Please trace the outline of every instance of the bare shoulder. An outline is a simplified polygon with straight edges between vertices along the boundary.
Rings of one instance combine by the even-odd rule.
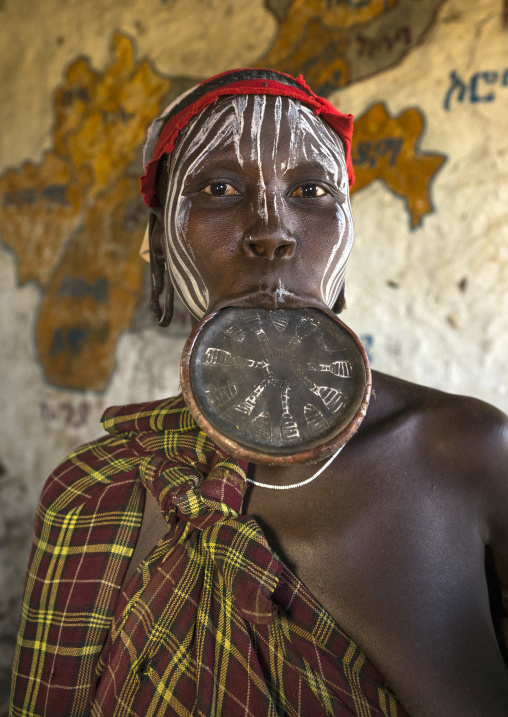
[[[464,431],[477,430],[481,438],[491,435],[498,439],[506,440],[506,434],[508,417],[501,411],[490,404],[472,397],[452,394],[374,371],[371,407],[376,418],[386,419],[404,413],[408,416],[426,418],[430,421],[446,421],[448,429],[459,434]]]
[[[501,411],[488,403],[471,397],[451,394],[373,371],[373,387],[371,403],[368,413],[367,427],[402,423],[408,430],[417,431],[417,436],[437,460],[440,455],[445,464],[450,458],[454,463],[467,464],[468,471],[481,465],[484,471],[492,468],[496,473],[501,459],[506,459],[508,448],[508,417]]]
[[[500,522],[508,533],[508,417],[496,407],[475,398],[451,394],[391,377],[377,372],[373,372],[373,393],[367,417],[366,430],[388,430],[396,442],[400,440],[411,453],[443,479],[453,482],[457,488],[473,492],[476,498],[484,502],[486,510],[490,511],[493,524]]]

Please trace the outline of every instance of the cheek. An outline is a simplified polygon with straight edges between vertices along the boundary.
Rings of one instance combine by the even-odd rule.
[[[194,205],[189,200],[187,212],[183,212],[186,216],[185,229],[181,234],[180,239],[187,249],[188,254],[192,257],[192,264],[188,270],[200,276],[209,293],[211,299],[235,283],[237,272],[231,268],[238,253],[238,243],[235,239],[236,235],[234,222],[230,218],[201,209],[198,204]]]
[[[326,210],[306,215],[304,224],[305,238],[301,246],[305,249],[302,253],[300,271],[306,273],[305,282],[319,288],[321,298],[329,307],[333,306],[342,282],[352,246],[352,222],[348,204],[335,202]]]
[[[233,252],[233,244],[232,237],[234,233],[230,222],[218,215],[214,216],[201,211],[190,208],[187,219],[186,232],[181,236],[199,264],[199,268],[205,277],[210,264],[216,262],[222,257],[227,256]]]
[[[332,251],[345,250],[349,245],[353,230],[352,218],[349,205],[348,203],[341,204],[337,203],[334,210],[334,216],[330,220],[330,233],[334,238]]]
[[[346,269],[352,247],[353,239],[353,228],[350,204],[347,202],[338,206],[335,221],[335,241],[330,244],[326,264],[324,267],[321,283],[321,294],[325,303],[331,308],[335,302],[344,279]]]
[[[315,262],[326,264],[331,254],[341,252],[347,243],[348,236],[351,232],[351,223],[343,208],[338,204],[330,207],[327,212],[321,212],[303,217],[303,220],[300,225],[303,230],[303,236],[306,240],[301,244],[306,246],[312,254]]]

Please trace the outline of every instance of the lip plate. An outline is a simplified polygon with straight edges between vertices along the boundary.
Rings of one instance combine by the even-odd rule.
[[[356,409],[348,422],[337,429],[336,425],[327,435],[307,444],[303,450],[297,445],[290,449],[284,448],[277,453],[270,447],[264,450],[244,443],[237,435],[233,436],[230,431],[221,430],[221,423],[203,404],[203,400],[198,397],[200,390],[195,391],[193,385],[193,358],[202,333],[224,308],[217,309],[205,317],[195,326],[184,347],[181,363],[181,381],[184,399],[193,418],[200,427],[220,448],[237,458],[251,462],[272,465],[289,465],[295,463],[314,463],[325,459],[351,439],[358,429],[366,413],[371,393],[371,373],[366,353],[358,338],[350,328],[341,321],[329,310],[321,306],[318,310],[331,319],[341,331],[347,332],[354,342],[365,371],[363,390],[359,390],[359,397]],[[306,307],[316,310],[316,306]],[[242,310],[237,306],[231,308]]]

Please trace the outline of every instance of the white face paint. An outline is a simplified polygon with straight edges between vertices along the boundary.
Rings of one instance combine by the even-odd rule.
[[[266,224],[268,221],[268,212],[266,186],[264,179],[261,155],[261,138],[263,122],[266,106],[266,97],[261,95],[259,96],[253,96],[254,107],[251,125],[251,159],[255,160],[259,168],[258,210],[259,214]]]
[[[352,216],[344,151],[341,141],[329,126],[314,115],[311,109],[288,98],[277,97],[269,103],[265,95],[225,97],[193,119],[179,139],[169,163],[169,187],[165,209],[166,247],[173,284],[184,304],[197,319],[208,312],[210,305],[210,292],[190,244],[186,238],[192,199],[184,194],[186,182],[214,160],[214,155],[231,145],[239,172],[243,171],[247,162],[256,167],[257,180],[255,201],[252,208],[260,224],[284,226],[289,210],[287,193],[267,190],[267,177],[273,185],[282,186],[287,173],[298,167],[301,157],[323,168],[331,184],[337,188],[335,205],[336,227],[336,238],[328,256],[319,262],[325,267],[321,280],[320,291],[322,302],[331,308],[335,302],[342,284],[353,240]],[[280,277],[275,292],[278,302],[282,304],[293,293]],[[264,151],[263,141],[267,137],[274,137],[271,152]]]
[[[247,104],[248,97],[240,96],[232,101],[220,103],[205,119],[198,115],[189,124],[171,156],[169,171],[169,186],[165,210],[166,245],[170,272],[174,286],[182,301],[194,317],[200,318],[207,312],[209,301],[209,292],[194,261],[190,247],[186,240],[186,233],[190,204],[190,200],[182,194],[188,174],[195,173],[217,147],[233,144],[239,165],[244,165],[239,143],[243,133],[244,114]]]
[[[291,129],[291,136],[289,158],[286,166],[287,170],[297,166],[299,154],[302,150],[306,159],[315,161],[325,167],[339,189],[343,200],[336,203],[336,216],[338,224],[337,241],[331,251],[321,283],[321,295],[324,302],[330,308],[334,305],[343,281],[353,242],[353,223],[349,192],[348,176],[343,145],[331,128],[324,122],[319,121],[310,108],[289,99],[288,119]],[[318,126],[320,130],[319,136],[316,132]]]

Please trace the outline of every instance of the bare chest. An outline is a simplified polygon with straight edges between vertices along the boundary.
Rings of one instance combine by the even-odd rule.
[[[484,571],[484,547],[479,530],[474,527],[476,518],[467,501],[463,502],[433,481],[407,480],[402,475],[386,481],[373,474],[369,477],[329,471],[313,484],[293,491],[276,491],[254,488],[246,496],[243,509],[258,520],[271,546],[337,622],[369,654],[375,654],[374,643],[409,641],[420,645],[427,641],[431,632],[438,641],[457,621],[457,616],[468,610],[478,615],[489,610]]]

